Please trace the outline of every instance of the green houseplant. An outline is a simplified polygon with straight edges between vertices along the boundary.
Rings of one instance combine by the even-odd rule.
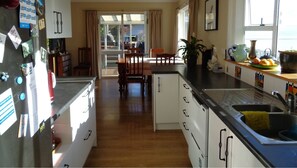
[[[180,40],[186,44],[182,45],[178,50],[178,51],[182,50],[182,57],[189,68],[191,68],[195,66],[197,62],[197,58],[198,58],[200,52],[202,53],[206,50],[206,46],[203,45],[201,40],[197,38],[193,35],[190,38],[190,40],[182,39]]]

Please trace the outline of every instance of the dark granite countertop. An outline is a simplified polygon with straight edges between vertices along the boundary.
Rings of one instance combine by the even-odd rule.
[[[211,99],[213,103],[206,101],[205,102],[229,128],[256,157],[261,161],[264,166],[269,167],[297,167],[297,144],[274,144],[272,145],[262,144],[247,130],[241,125],[237,121],[234,116],[228,115],[223,115],[222,111],[228,114],[225,109],[220,106],[215,100],[212,100],[203,90],[206,89],[219,89],[246,88],[253,89],[254,87],[248,84],[230,76],[224,73],[215,73],[203,68],[198,65],[190,74],[187,69],[184,65],[172,65],[168,66],[158,67],[156,66],[152,67],[152,74],[160,74],[179,73],[188,83],[192,87],[193,91],[200,95],[205,99]]]

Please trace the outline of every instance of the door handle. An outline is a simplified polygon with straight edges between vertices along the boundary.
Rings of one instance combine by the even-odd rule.
[[[226,146],[225,155],[226,159],[225,163],[226,163],[225,167],[227,168],[228,166],[228,157],[229,153],[228,149],[229,145],[229,139],[233,139],[233,136],[228,136],[226,140]]]
[[[227,159],[223,158],[222,159],[222,155],[221,157],[222,153],[221,151],[222,149],[222,132],[227,130],[225,129],[221,129],[220,131],[220,135],[219,148],[219,160],[225,161]]]
[[[158,77],[158,92],[160,92],[160,77]]]

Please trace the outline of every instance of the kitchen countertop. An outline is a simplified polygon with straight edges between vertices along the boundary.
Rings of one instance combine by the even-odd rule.
[[[221,100],[214,100],[205,93],[204,89],[224,89],[241,88],[254,89],[254,87],[243,82],[224,73],[215,73],[203,68],[198,65],[193,72],[189,73],[187,69],[184,65],[172,65],[164,67],[158,66],[152,67],[152,73],[156,74],[179,73],[188,83],[192,87],[193,91],[202,96],[205,100],[209,99],[213,101],[205,101],[205,102],[229,128],[246,146],[262,163],[265,167],[297,167],[297,144],[274,144],[272,145],[262,144],[247,130],[238,122],[233,115],[228,113],[218,102]],[[277,106],[283,107],[277,103],[281,103],[275,98]],[[268,97],[271,96],[263,92],[263,95]]]
[[[267,74],[271,76],[273,76],[281,79],[286,80],[290,82],[297,83],[297,73],[282,73],[281,71],[281,67],[279,66],[275,68],[271,69],[261,69],[253,67],[248,63],[242,62],[235,62],[230,60],[226,60],[224,61],[228,62],[238,65],[246,67],[250,69],[262,72],[262,73]]]
[[[64,111],[68,109],[71,103],[88,87],[91,82],[94,82],[95,78],[93,77],[69,77],[65,78],[57,78],[57,83],[55,88],[54,89],[54,101],[52,104],[52,119],[51,123],[53,123]]]

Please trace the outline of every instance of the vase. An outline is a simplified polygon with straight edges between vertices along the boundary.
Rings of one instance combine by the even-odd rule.
[[[248,54],[249,59],[253,59],[257,57],[256,54],[256,40],[251,40],[251,45],[249,55]]]

